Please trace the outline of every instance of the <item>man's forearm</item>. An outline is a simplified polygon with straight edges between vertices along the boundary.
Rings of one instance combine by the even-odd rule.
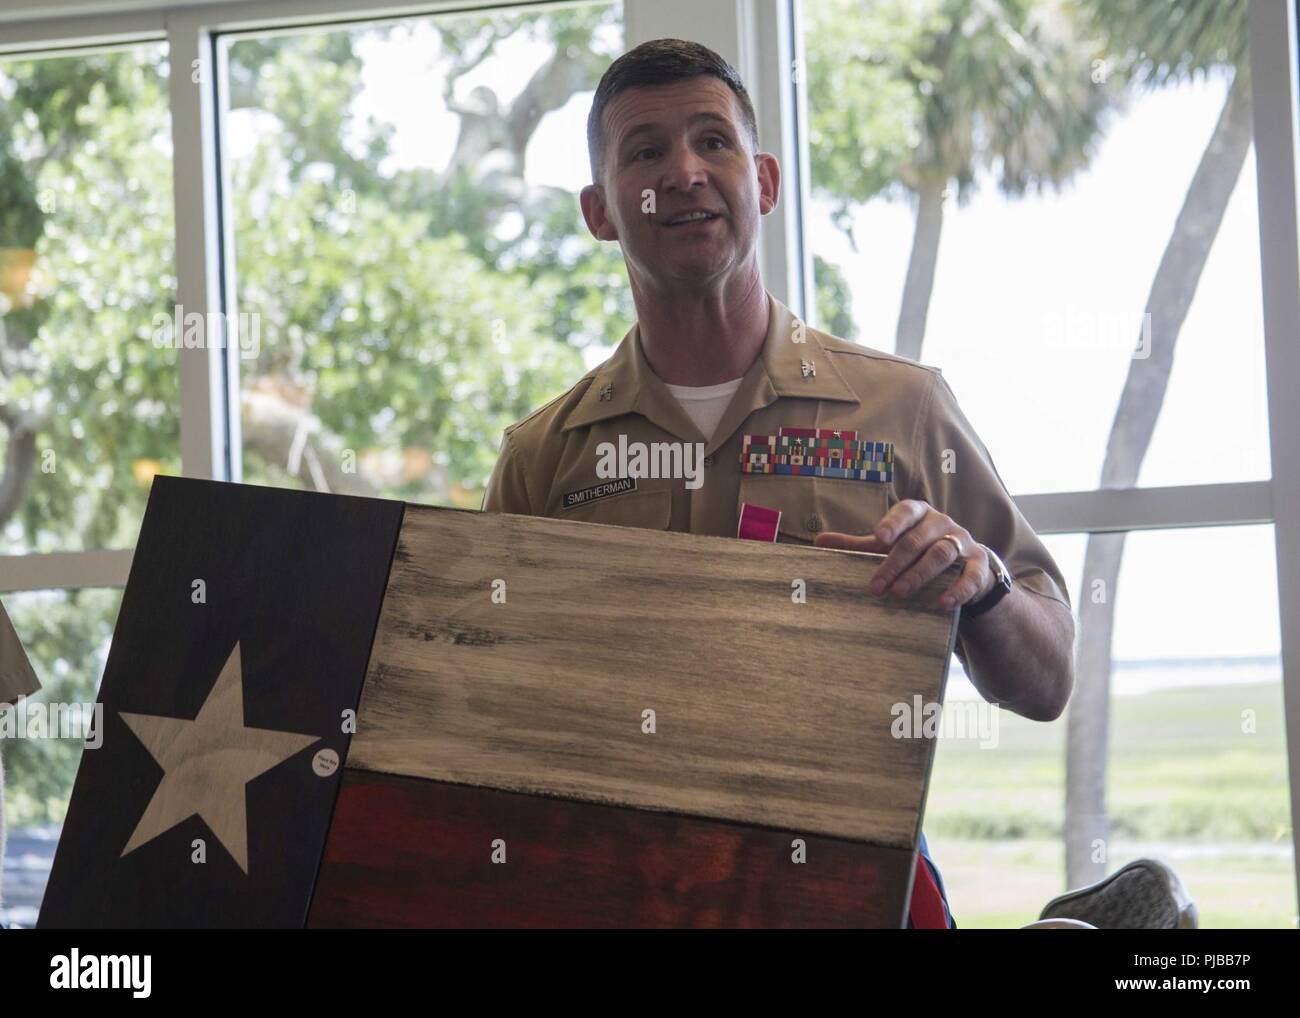
[[[1052,721],[1063,713],[1073,687],[1074,619],[1065,605],[1016,585],[995,608],[961,625],[972,682],[985,698],[1033,720]]]

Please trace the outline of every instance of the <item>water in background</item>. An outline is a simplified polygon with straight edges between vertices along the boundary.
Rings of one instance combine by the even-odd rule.
[[[1237,657],[1180,659],[1173,658],[1115,661],[1112,677],[1111,691],[1113,696],[1134,696],[1168,689],[1281,682],[1282,670],[1279,656],[1245,656]],[[946,701],[981,699],[957,658],[953,656],[950,660]]]

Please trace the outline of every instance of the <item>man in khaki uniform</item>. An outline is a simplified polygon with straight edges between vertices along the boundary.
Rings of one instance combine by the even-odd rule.
[[[29,695],[39,690],[40,686],[20,642],[1,603],[0,603],[0,711],[17,701],[20,696]],[[5,840],[3,755],[0,750],[0,871],[3,866]]]
[[[762,286],[755,250],[760,217],[776,208],[781,172],[774,155],[759,151],[753,107],[735,70],[709,49],[679,40],[655,40],[620,57],[601,78],[587,125],[593,181],[580,195],[584,217],[594,237],[621,243],[639,319],[612,357],[563,395],[507,429],[486,494],[484,510],[735,537],[742,504],[781,511],[778,540],[887,554],[868,591],[905,598],[955,562],[963,569],[939,603],[963,606],[957,653],[983,696],[1030,718],[1048,721],[1061,715],[1072,687],[1073,622],[1060,571],[1017,509],[939,371],[808,328]],[[852,444],[855,470],[806,469],[794,458],[766,473],[781,429],[811,429],[812,438],[892,444],[892,457],[861,452],[888,446]],[[610,475],[608,449],[633,450],[638,444],[675,443],[677,476]],[[695,443],[702,443],[703,464],[693,463]]]

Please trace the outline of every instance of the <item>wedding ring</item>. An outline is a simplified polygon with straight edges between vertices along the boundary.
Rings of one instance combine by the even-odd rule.
[[[964,558],[964,549],[960,538],[955,534],[949,534],[944,535],[940,540],[947,540],[952,542],[957,551],[958,558]]]

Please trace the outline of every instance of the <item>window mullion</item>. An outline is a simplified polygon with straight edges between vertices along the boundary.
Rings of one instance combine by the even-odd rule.
[[[1015,496],[1015,502],[1038,534],[1064,533],[1110,532],[1209,526],[1266,524],[1272,521],[1274,512],[1271,482],[1250,482],[1152,488],[1113,489],[1076,492],[1030,494]]]
[[[1295,333],[1300,318],[1300,260],[1297,206],[1297,67],[1296,13],[1294,3],[1260,3],[1250,4],[1250,50],[1259,217],[1272,472],[1272,490],[1280,616],[1284,698],[1287,727],[1294,863],[1300,866],[1300,726],[1300,448],[1293,439],[1300,429],[1300,406],[1294,396],[1300,385],[1300,344]],[[1296,886],[1300,890],[1300,867]]]
[[[66,588],[121,587],[126,585],[133,553],[130,549],[0,556],[0,594],[31,590]]]
[[[207,323],[209,312],[221,312],[216,134],[216,110],[213,85],[215,71],[209,34],[200,15],[186,12],[169,16],[167,23],[169,45],[171,124],[172,128],[175,217],[176,301],[181,314],[198,313]],[[205,341],[201,347],[176,349],[180,399],[180,435],[182,471],[185,476],[229,480],[227,449],[227,404],[223,346]],[[180,335],[184,322],[176,321],[173,326]]]

